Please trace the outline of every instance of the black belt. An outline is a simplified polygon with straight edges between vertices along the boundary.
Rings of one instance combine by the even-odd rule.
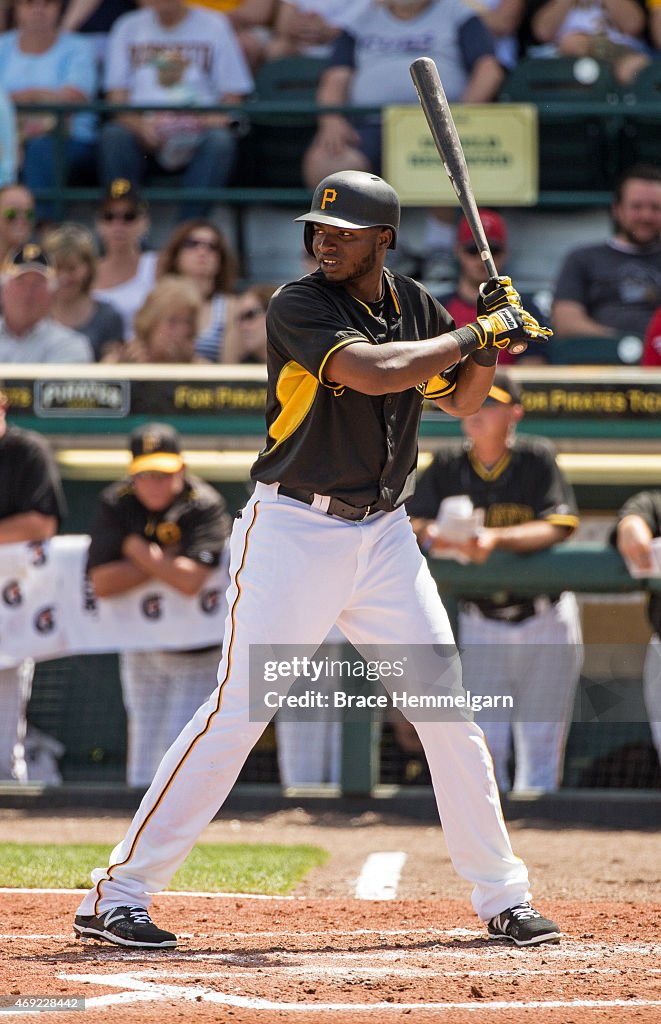
[[[374,506],[355,506],[334,497],[330,497],[328,506],[325,512],[329,515],[337,516],[343,519],[356,522],[361,521],[381,510]],[[279,485],[278,493],[302,502],[308,505],[312,505],[314,500],[314,494],[297,489]]]
[[[487,619],[517,624],[541,612],[540,600],[548,602],[549,607],[557,604],[561,595],[540,595],[539,597],[504,606],[499,606],[479,601],[470,601],[462,602],[464,607],[468,610],[474,608]]]

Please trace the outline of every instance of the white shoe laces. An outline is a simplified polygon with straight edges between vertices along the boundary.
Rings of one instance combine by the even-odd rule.
[[[127,907],[128,915],[131,921],[137,924],[151,924],[152,922],[150,917],[146,910],[143,908],[135,906],[136,907]]]
[[[532,919],[541,916],[528,902],[509,908],[509,912],[515,920],[520,921]]]

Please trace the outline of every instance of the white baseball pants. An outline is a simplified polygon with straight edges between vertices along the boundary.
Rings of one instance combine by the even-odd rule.
[[[120,676],[123,700],[127,717],[127,759],[126,776],[128,785],[136,787],[148,787],[164,754],[198,708],[208,697],[213,688],[218,661],[218,649],[187,655],[169,651],[123,652],[120,656]]]
[[[497,782],[501,790],[519,792],[529,790],[552,791],[558,788],[562,772],[566,742],[571,722],[574,699],[583,660],[582,638],[578,605],[574,594],[566,592],[555,605],[550,605],[517,625],[488,619],[476,610],[459,613],[458,624],[464,688],[480,695],[511,695],[514,703],[512,710],[498,710],[496,721],[476,712],[493,759]],[[515,776],[512,788],[508,763],[512,738],[515,752]]]
[[[31,693],[34,670],[34,663],[32,659],[24,659],[18,666],[0,670],[0,779],[13,780],[24,783],[28,781],[28,776],[24,750],[24,743],[27,726],[27,708]]]
[[[94,887],[83,900],[77,913],[89,915],[120,905],[150,906],[151,894],[165,887],[227,796],[249,752],[263,730],[264,721],[250,721],[248,680],[250,644],[321,644],[334,622],[357,649],[363,644],[446,645],[454,642],[447,616],[404,509],[355,523],[332,517],[278,493],[278,486],[259,484],[232,531],[227,618],[217,688],[167,751],[123,841],[112,851],[109,866],[92,871]],[[456,871],[473,884],[472,905],[484,921],[510,906],[530,898],[526,866],[512,851],[502,815],[492,764],[481,729],[470,720],[420,721],[415,724],[426,754],[449,853]]]
[[[660,762],[661,760],[661,639],[655,633],[650,640],[647,648],[643,672],[643,686],[644,698],[653,740]]]

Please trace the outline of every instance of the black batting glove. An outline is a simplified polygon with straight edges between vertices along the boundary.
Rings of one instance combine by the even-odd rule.
[[[513,287],[511,278],[505,275],[497,277],[491,277],[479,287],[476,307],[477,317],[486,316],[506,306],[522,307],[521,298],[517,290]]]

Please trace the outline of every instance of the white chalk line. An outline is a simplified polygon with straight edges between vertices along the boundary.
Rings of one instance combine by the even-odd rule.
[[[354,890],[355,899],[375,901],[395,899],[402,870],[408,856],[403,851],[384,851],[371,853],[364,862]]]
[[[197,898],[265,900],[264,901],[280,900],[289,901],[306,899],[304,897],[298,897],[287,895],[276,895],[248,893],[207,892],[201,891],[180,891],[166,890],[158,893],[159,899],[176,897]],[[90,889],[44,888],[20,888],[0,887],[0,894],[17,895],[29,895],[33,894],[48,895],[85,895]]]

